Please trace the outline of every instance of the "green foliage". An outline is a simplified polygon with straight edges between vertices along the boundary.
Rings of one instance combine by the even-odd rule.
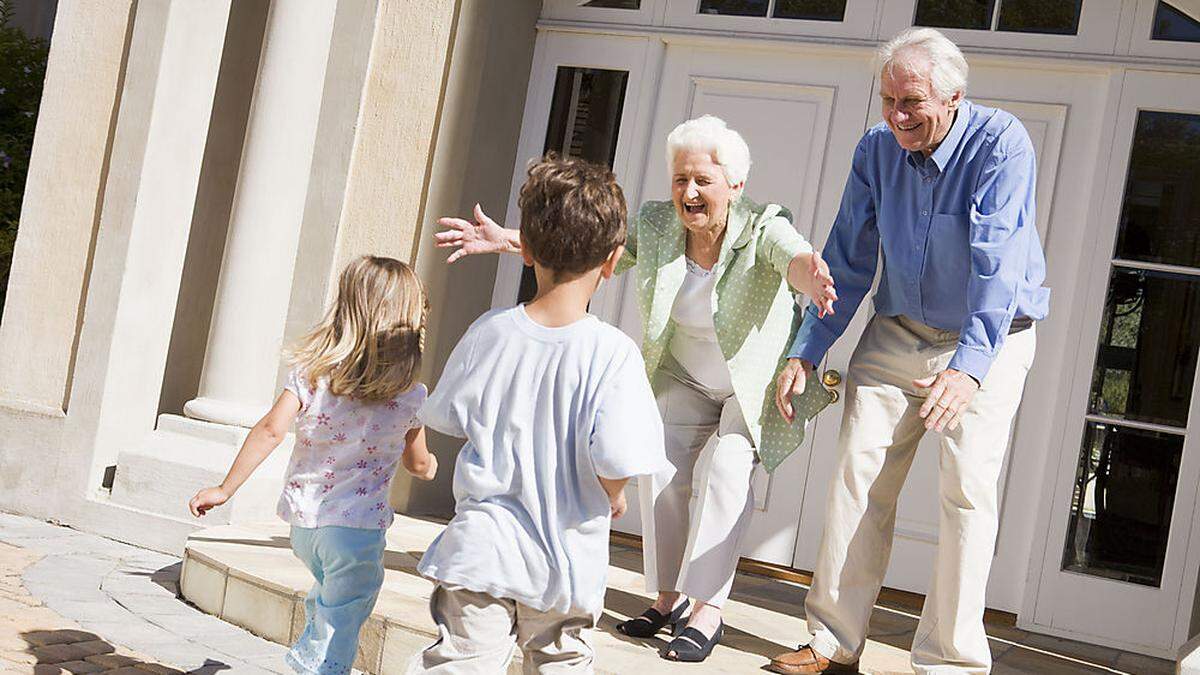
[[[29,37],[10,23],[13,13],[12,0],[0,0],[0,311],[2,309],[16,235],[45,72],[48,49],[47,41]]]

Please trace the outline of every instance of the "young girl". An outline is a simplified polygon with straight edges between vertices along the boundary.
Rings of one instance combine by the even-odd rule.
[[[188,504],[197,517],[228,501],[261,462],[280,444],[295,421],[296,440],[277,511],[291,526],[292,551],[308,566],[316,581],[306,600],[306,627],[285,659],[300,673],[349,673],[354,660],[360,628],[370,615],[384,578],[385,533],[394,516],[388,502],[389,482],[399,459],[410,474],[425,481],[434,478],[437,459],[427,451],[424,430],[415,416],[427,395],[426,386],[416,381],[421,359],[427,304],[419,279],[408,265],[390,258],[365,256],[350,263],[340,276],[337,299],[321,323],[301,341],[290,357],[294,367],[274,407],[253,427],[222,484],[199,491]]]

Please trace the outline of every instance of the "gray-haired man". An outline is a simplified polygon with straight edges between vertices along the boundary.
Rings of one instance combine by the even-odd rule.
[[[868,621],[889,562],[897,501],[920,438],[930,429],[941,434],[939,543],[932,581],[912,646],[912,664],[917,673],[987,673],[992,662],[983,624],[985,590],[998,527],[997,484],[1010,429],[1036,349],[1033,322],[1047,315],[1049,290],[1043,287],[1045,263],[1035,224],[1035,155],[1026,131],[1013,115],[966,101],[967,63],[956,46],[934,29],[914,29],[901,34],[882,49],[881,96],[885,122],[868,131],[858,145],[840,209],[824,252],[841,296],[834,316],[808,311],[779,380],[778,407],[790,419],[789,392],[801,392],[806,378],[843,331],[873,282],[881,249],[885,267],[874,302],[876,313],[858,344],[848,368],[845,411],[813,585],[805,602],[812,642],[772,660],[770,670],[783,673],[855,672],[866,642]]]

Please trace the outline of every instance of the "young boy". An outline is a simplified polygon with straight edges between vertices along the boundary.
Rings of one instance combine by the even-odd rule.
[[[526,305],[486,313],[473,324],[451,354],[439,382],[418,416],[430,428],[467,439],[458,457],[454,477],[456,515],[424,555],[418,570],[437,583],[429,604],[440,638],[412,661],[410,673],[505,673],[515,647],[522,649],[526,672],[592,672],[593,653],[583,633],[594,625],[604,602],[610,520],[626,511],[623,488],[628,478],[669,468],[664,455],[662,426],[638,348],[628,336],[587,313],[588,303],[602,280],[611,277],[624,248],[626,209],[623,193],[609,170],[583,161],[548,158],[532,166],[520,194],[522,256],[536,271],[538,295]]]

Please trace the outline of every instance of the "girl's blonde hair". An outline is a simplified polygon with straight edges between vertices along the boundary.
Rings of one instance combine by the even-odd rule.
[[[424,344],[424,332],[429,305],[420,280],[408,265],[396,259],[374,256],[363,256],[348,264],[339,277],[337,298],[320,323],[300,340],[289,356],[312,386],[324,378],[330,392],[336,395],[375,401],[387,400],[412,387],[418,375]]]

